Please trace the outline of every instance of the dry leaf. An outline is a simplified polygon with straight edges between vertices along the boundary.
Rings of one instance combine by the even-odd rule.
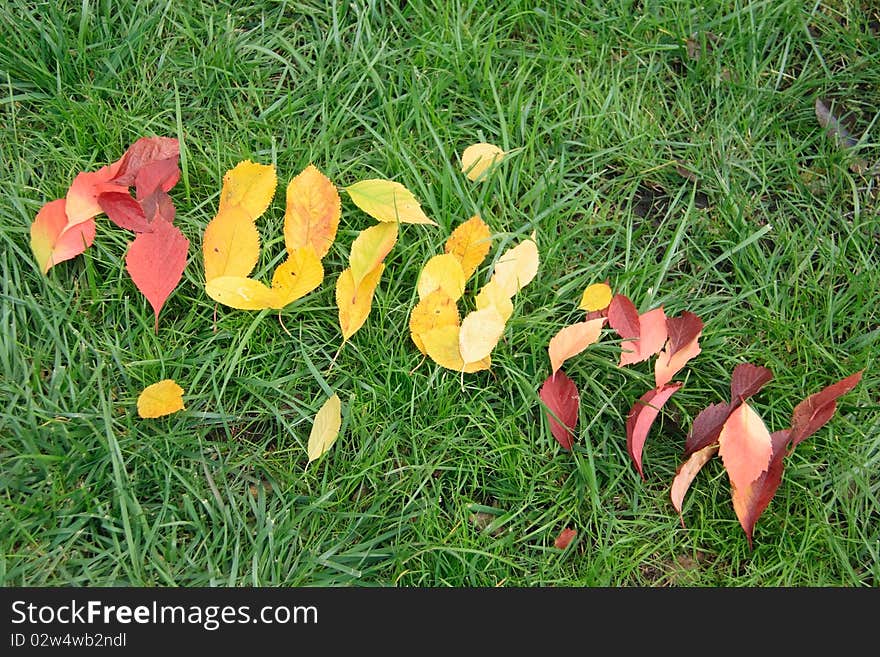
[[[487,177],[486,173],[504,158],[505,152],[500,148],[494,145],[487,143],[478,143],[467,147],[463,152],[461,157],[462,165],[462,170],[470,180],[475,181],[482,180]]]
[[[341,421],[341,403],[337,394],[333,394],[325,402],[316,414],[309,437],[307,450],[309,463],[317,459],[329,450],[338,438]]]
[[[142,418],[155,418],[167,415],[185,409],[182,397],[184,390],[172,379],[166,379],[145,387],[137,399],[138,414]]]

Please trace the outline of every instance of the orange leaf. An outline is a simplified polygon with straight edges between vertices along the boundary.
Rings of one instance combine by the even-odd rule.
[[[771,443],[772,447],[770,460],[766,471],[761,473],[755,480],[746,486],[740,487],[732,484],[731,491],[734,510],[751,546],[754,527],[758,519],[774,496],[781,481],[784,465],[783,459],[790,439],[789,430],[782,430],[771,434]]]
[[[81,254],[94,242],[96,228],[94,220],[90,219],[73,225],[69,225],[65,209],[66,199],[58,199],[47,203],[41,208],[30,228],[31,248],[42,273],[46,274],[52,266]]]
[[[284,227],[284,235],[288,253],[310,244],[320,260],[327,254],[336,237],[341,211],[341,202],[337,189],[329,179],[311,163],[297,176],[289,182],[286,192],[286,207]]]
[[[552,369],[554,373],[561,367],[564,361],[582,352],[590,345],[598,341],[601,334],[601,330],[605,322],[605,317],[584,322],[580,322],[563,328],[549,341],[548,352],[551,362]]]
[[[655,363],[655,385],[659,387],[669,382],[684,366],[688,361],[695,357],[701,352],[698,341],[702,331],[703,324],[699,317],[692,313],[684,311],[680,317],[670,318],[666,320],[668,339],[665,349],[660,353]]]
[[[467,221],[461,224],[455,229],[447,240],[445,246],[445,253],[453,255],[459,260],[466,280],[469,279],[483,261],[491,248],[491,233],[488,226],[479,215],[474,215]]]
[[[554,542],[554,547],[563,550],[567,548],[577,534],[576,530],[566,527],[560,531]]]
[[[706,447],[694,453],[679,467],[672,484],[670,496],[673,506],[681,516],[683,500],[693,480],[703,467],[718,450],[718,446],[713,444]],[[683,518],[682,520],[682,526],[684,526]]]
[[[630,340],[625,340],[620,344],[622,351],[619,363],[620,367],[644,361],[661,350],[667,338],[666,317],[662,307],[660,307],[639,315],[639,322],[640,334],[638,338]]]
[[[768,467],[772,454],[772,446],[771,435],[760,417],[748,404],[744,403],[731,413],[724,425],[718,438],[719,452],[732,485],[739,489],[747,489]]]
[[[74,225],[89,220],[103,212],[97,198],[104,193],[128,193],[128,185],[112,182],[119,167],[119,162],[103,167],[96,171],[79,173],[74,179],[66,194],[66,211],[69,224]]]

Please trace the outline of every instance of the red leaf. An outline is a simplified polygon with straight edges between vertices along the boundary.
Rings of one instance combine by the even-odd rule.
[[[735,409],[731,405],[724,403],[717,403],[704,408],[695,418],[685,444],[685,456],[689,456],[716,442],[723,427],[729,416]]]
[[[172,158],[154,161],[142,167],[135,175],[136,197],[141,200],[158,190],[168,192],[178,181],[180,177],[180,172],[176,156]]]
[[[836,409],[836,401],[839,397],[848,392],[858,384],[862,376],[862,370],[854,374],[826,387],[819,392],[808,397],[796,406],[792,414],[791,440],[794,447],[821,428],[833,415]]]
[[[142,137],[133,143],[119,160],[113,164],[116,168],[113,182],[129,187],[135,185],[138,173],[145,167],[157,161],[173,159],[176,163],[179,153],[179,143],[177,139],[165,137]],[[148,193],[154,190],[147,190]]]
[[[577,535],[577,531],[567,527],[560,531],[554,542],[555,547],[562,550],[566,549],[571,542]]]
[[[627,437],[627,449],[640,475],[645,478],[642,466],[642,451],[649,431],[661,408],[671,396],[676,391],[684,384],[678,382],[648,391],[633,405],[628,414],[626,425]]]
[[[729,477],[731,485],[741,490],[748,488],[768,468],[772,455],[772,441],[771,436],[760,416],[747,404],[743,403],[729,415],[719,436],[719,453]]]
[[[152,230],[150,221],[146,216],[141,204],[137,201],[127,192],[107,192],[96,197],[100,207],[110,220],[119,227],[137,232],[148,232]]]
[[[718,450],[718,445],[709,445],[692,454],[688,459],[679,466],[671,488],[670,497],[673,505],[681,517],[683,500],[693,480],[706,463],[713,457]],[[682,527],[684,525],[683,517],[681,518]]]
[[[615,294],[607,310],[608,322],[611,327],[624,339],[631,339],[640,337],[640,327],[639,314],[635,306],[629,298],[621,294]]]
[[[93,218],[74,224],[68,224],[65,199],[56,199],[45,204],[39,211],[30,229],[31,248],[43,274],[47,273],[50,268],[59,263],[73,258],[82,253],[94,242],[96,227]]]
[[[189,242],[179,229],[166,221],[155,222],[153,231],[139,234],[131,245],[126,258],[126,267],[135,284],[148,300],[153,308],[155,315],[155,330],[158,331],[158,317],[164,303],[179,281],[186,264]]]
[[[688,311],[684,311],[679,317],[667,318],[668,343],[665,350],[672,356],[698,338],[703,330],[703,321],[696,315]]]
[[[773,378],[772,372],[767,368],[754,365],[750,363],[741,363],[734,368],[731,379],[731,404],[737,406],[756,393],[768,382]]]
[[[548,420],[551,432],[554,437],[565,450],[572,450],[574,437],[573,431],[577,425],[579,402],[579,392],[574,382],[560,369],[544,381],[539,392],[539,397],[549,410],[545,410],[545,414]]]
[[[732,484],[732,497],[734,509],[741,525],[746,534],[751,548],[754,527],[758,519],[769,504],[776,492],[781,481],[784,467],[783,459],[790,436],[789,430],[775,431],[771,436],[772,454],[766,471],[760,475],[751,485],[741,489]]]
[[[158,189],[141,200],[141,204],[145,215],[150,222],[160,219],[171,223],[175,220],[176,209],[169,195],[160,189]]]

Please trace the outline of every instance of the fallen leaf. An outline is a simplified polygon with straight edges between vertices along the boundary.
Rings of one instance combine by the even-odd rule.
[[[94,241],[96,229],[95,222],[91,219],[69,226],[65,209],[66,203],[65,198],[47,202],[38,212],[30,229],[30,245],[42,274],[46,274],[50,268],[59,263],[71,259],[84,252]]]
[[[517,245],[506,250],[500,257],[494,268],[493,278],[507,297],[511,297],[531,282],[536,276],[539,265],[539,253],[534,239],[527,238]]]
[[[160,169],[167,174],[156,177],[155,172],[148,174],[148,178],[157,178],[163,181],[163,187],[166,192],[176,184],[177,180],[172,180],[171,167],[176,168],[179,155],[179,141],[175,138],[156,136],[158,137],[142,137],[132,143],[120,159],[112,165],[114,182],[121,184],[127,187],[137,184],[138,175],[145,169],[160,163]]]
[[[260,240],[259,233],[254,220],[248,212],[240,207],[233,206],[219,212],[206,226],[203,237],[203,256],[206,282],[219,277],[247,277],[255,267],[259,258]]]
[[[114,224],[122,228],[136,232],[147,232],[152,230],[152,216],[148,219],[141,204],[128,193],[108,192],[100,195],[97,200],[101,209]]]
[[[686,438],[685,449],[685,456],[689,456],[717,442],[718,438],[725,423],[735,407],[725,403],[715,403],[703,409],[694,419],[691,430]]]
[[[339,321],[344,341],[348,340],[362,327],[370,313],[374,294],[385,267],[385,263],[380,263],[362,279],[359,285],[355,286],[350,267],[345,269],[337,280],[336,291],[336,298]]]
[[[773,378],[772,372],[767,368],[754,365],[750,363],[741,363],[734,368],[731,379],[731,404],[738,404],[743,402],[755,394],[767,383]]]
[[[72,226],[89,220],[101,213],[102,209],[98,201],[99,196],[105,193],[128,193],[128,186],[114,181],[115,176],[119,166],[118,162],[103,167],[93,172],[81,172],[75,177],[67,191],[66,200],[66,211],[68,223]]]
[[[659,387],[667,383],[683,368],[686,363],[701,353],[698,341],[703,328],[703,323],[698,316],[685,310],[679,317],[667,318],[666,325],[668,340],[665,347],[659,354],[655,362],[655,385]]]
[[[790,433],[791,442],[795,446],[824,426],[833,415],[836,409],[836,402],[839,397],[853,389],[860,382],[862,375],[862,370],[824,388],[820,391],[808,397],[794,408]]]
[[[771,436],[762,419],[746,402],[732,412],[724,424],[718,439],[719,453],[732,485],[739,489],[748,488],[768,466],[772,455],[772,445]]]
[[[576,384],[560,369],[545,380],[539,391],[539,397],[546,407],[545,414],[548,421],[551,433],[564,450],[570,451],[573,446],[575,429],[578,421],[579,393]]]
[[[497,344],[505,329],[505,322],[493,305],[483,310],[476,310],[467,314],[461,322],[459,336],[459,349],[462,360],[466,363],[478,362],[488,357]]]
[[[692,482],[702,468],[717,452],[719,448],[717,444],[711,444],[693,453],[678,469],[672,484],[670,495],[673,506],[681,517],[682,511],[683,500]],[[682,526],[685,526],[682,518]]]
[[[284,228],[285,243],[289,252],[310,245],[319,259],[323,258],[328,252],[336,237],[341,214],[341,202],[337,189],[329,179],[314,165],[309,164],[302,172],[291,180],[286,191],[286,206]]]
[[[589,346],[598,341],[605,321],[605,317],[584,322],[580,322],[563,328],[550,340],[548,347],[548,354],[551,362],[552,372],[556,372],[566,360],[582,352]]]
[[[417,282],[417,294],[421,300],[436,290],[443,290],[453,301],[457,301],[464,293],[466,278],[458,258],[451,254],[434,255],[427,261],[421,270]]]
[[[383,222],[438,225],[425,215],[417,199],[405,186],[397,182],[383,179],[368,179],[344,188],[356,206],[373,218]]]
[[[411,312],[409,325],[411,338],[422,354],[427,354],[421,335],[435,328],[446,326],[459,325],[459,314],[455,301],[451,299],[445,291],[437,289],[419,301]]]
[[[461,156],[462,170],[471,181],[478,181],[486,178],[486,174],[493,166],[501,161],[505,157],[505,152],[500,148],[492,144],[483,142],[474,144],[465,148]]]
[[[626,340],[637,339],[640,337],[641,327],[638,310],[629,298],[621,294],[615,294],[609,304],[607,317],[609,326],[617,332],[620,337]]]
[[[466,363],[462,357],[460,350],[460,327],[456,325],[444,325],[428,331],[420,336],[427,355],[436,363],[444,368],[459,372],[470,373],[489,369],[491,365],[491,360],[489,356],[475,362]]]
[[[185,391],[172,379],[166,379],[145,387],[137,399],[138,414],[142,418],[155,418],[167,415],[185,409],[182,397]]]
[[[606,283],[596,283],[589,285],[584,291],[579,306],[579,308],[589,312],[594,312],[606,309],[611,303],[613,296],[610,286]]]
[[[205,289],[208,296],[213,300],[226,306],[241,310],[255,310],[270,309],[279,307],[279,291],[270,288],[261,282],[253,279],[241,276],[219,276],[206,282]]]
[[[469,279],[484,260],[491,247],[491,232],[488,226],[479,215],[474,215],[467,221],[459,225],[452,233],[445,243],[445,253],[453,255],[459,260],[465,279]]]
[[[554,542],[554,547],[561,550],[565,550],[576,536],[578,531],[567,527],[560,531]]]
[[[168,192],[176,185],[179,180],[181,173],[178,163],[178,154],[176,148],[173,157],[148,162],[136,173],[134,183],[137,199],[141,200],[156,191]],[[117,182],[121,180],[118,176]]]
[[[642,478],[645,478],[642,463],[642,452],[648,434],[652,425],[663,406],[674,393],[682,387],[683,383],[677,382],[648,391],[631,407],[627,417],[626,427],[628,452]]]
[[[239,208],[253,221],[267,210],[273,199],[277,185],[277,178],[274,166],[255,163],[249,160],[245,160],[240,162],[224,175],[219,203],[218,212],[221,213],[230,208]]]
[[[273,275],[272,288],[276,295],[276,304],[274,308],[281,309],[317,288],[323,280],[324,272],[321,260],[310,243],[305,246],[290,250],[288,257],[282,264],[277,267]]]
[[[350,267],[355,287],[371,272],[375,270],[378,265],[383,262],[395,244],[398,238],[398,225],[394,223],[380,223],[363,230],[358,235],[352,244],[349,257]]]
[[[667,326],[665,313],[662,307],[648,311],[639,315],[639,335],[636,339],[623,340],[620,345],[622,351],[618,365],[620,367],[644,361],[661,351],[667,338]],[[609,325],[611,322],[611,314],[609,305]]]
[[[309,438],[307,449],[309,463],[317,459],[329,450],[338,438],[341,422],[341,403],[337,394],[333,394],[324,403],[315,416]]]
[[[761,473],[752,483],[744,487],[738,487],[731,482],[731,491],[733,507],[741,526],[746,534],[751,548],[755,524],[774,496],[781,482],[784,466],[784,458],[790,438],[788,429],[771,434],[771,456],[766,471]]]
[[[475,298],[476,310],[482,310],[493,306],[506,323],[514,311],[514,307],[511,299],[501,287],[497,280],[491,278],[481,289]]]

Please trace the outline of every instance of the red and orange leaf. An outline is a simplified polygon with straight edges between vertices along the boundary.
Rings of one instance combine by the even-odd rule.
[[[731,379],[731,404],[735,407],[758,392],[761,388],[773,378],[772,372],[767,368],[754,365],[750,363],[741,363],[734,368]]]
[[[106,193],[128,193],[128,186],[113,181],[119,164],[104,166],[97,171],[79,173],[74,179],[66,194],[66,209],[68,224],[73,225],[92,219],[103,211],[98,201],[99,196]]]
[[[641,477],[645,478],[642,463],[642,452],[648,434],[652,425],[663,406],[674,393],[682,387],[683,383],[677,382],[647,392],[633,405],[628,414],[626,423],[627,441],[627,449]]]
[[[576,385],[562,370],[558,370],[544,381],[539,391],[539,397],[546,406],[545,414],[549,423],[551,433],[563,449],[570,451],[573,447],[574,433],[578,420],[579,398],[579,393]]]
[[[766,471],[761,474],[754,482],[743,488],[732,485],[732,500],[735,512],[742,527],[746,534],[751,548],[754,527],[757,521],[774,496],[780,484],[784,467],[783,457],[786,453],[786,447],[790,440],[789,430],[775,431],[771,436],[772,454]]]
[[[114,224],[122,228],[136,232],[148,232],[152,230],[151,223],[152,218],[148,219],[141,204],[127,192],[108,192],[100,195],[97,200],[101,209]]]
[[[302,172],[289,182],[286,192],[286,206],[284,226],[284,236],[288,254],[299,248],[311,245],[320,260],[328,253],[336,237],[341,214],[341,200],[336,187],[316,166],[309,164]]]
[[[817,393],[809,396],[795,407],[792,415],[791,438],[793,447],[814,433],[828,422],[836,410],[836,402],[839,397],[853,389],[861,381],[862,371],[858,371],[852,375],[826,387]]]
[[[624,340],[620,346],[622,350],[619,362],[619,367],[641,362],[660,352],[667,338],[666,318],[663,308],[660,307],[639,315],[640,334],[638,338],[630,340]]]
[[[684,462],[680,466],[673,481],[671,489],[670,496],[673,506],[681,517],[682,511],[683,500],[692,482],[702,468],[718,451],[718,445],[709,445],[694,453]],[[681,518],[682,526],[684,526],[683,518]]]
[[[680,316],[673,318],[667,318],[666,323],[668,338],[665,348],[660,353],[655,363],[655,385],[659,387],[667,383],[683,368],[686,363],[698,355],[701,351],[698,343],[703,327],[703,322],[695,314],[685,311]]]
[[[178,228],[167,222],[161,221],[156,223],[152,232],[140,233],[132,243],[126,256],[126,267],[135,284],[148,300],[154,310],[155,320],[154,328],[158,332],[158,320],[160,312],[167,298],[179,282],[186,264],[189,241]]]
[[[748,488],[768,467],[772,454],[772,443],[771,436],[761,417],[747,404],[743,403],[730,414],[721,431],[718,439],[719,452],[732,485],[741,490]]]
[[[114,169],[114,182],[129,187],[137,184],[137,175],[145,168],[159,161],[168,160],[176,165],[179,154],[179,143],[176,138],[162,137],[142,137],[137,140],[129,147],[121,158],[111,165]],[[177,182],[176,181],[163,190],[167,191]]]
[[[59,263],[73,258],[86,250],[94,242],[96,226],[92,218],[69,227],[65,209],[66,203],[65,199],[58,199],[47,203],[39,210],[30,228],[31,248],[42,273],[47,273],[50,268]]]
[[[734,409],[731,405],[724,403],[715,403],[703,409],[695,418],[685,443],[685,456],[689,456],[696,452],[716,443],[726,421]]]
[[[552,369],[554,373],[561,367],[564,361],[582,352],[589,346],[598,341],[605,321],[605,317],[589,321],[577,323],[563,328],[549,341],[548,352],[551,362]]]
[[[565,550],[576,536],[577,535],[577,531],[568,527],[563,528],[554,541],[554,547],[561,550]]]

